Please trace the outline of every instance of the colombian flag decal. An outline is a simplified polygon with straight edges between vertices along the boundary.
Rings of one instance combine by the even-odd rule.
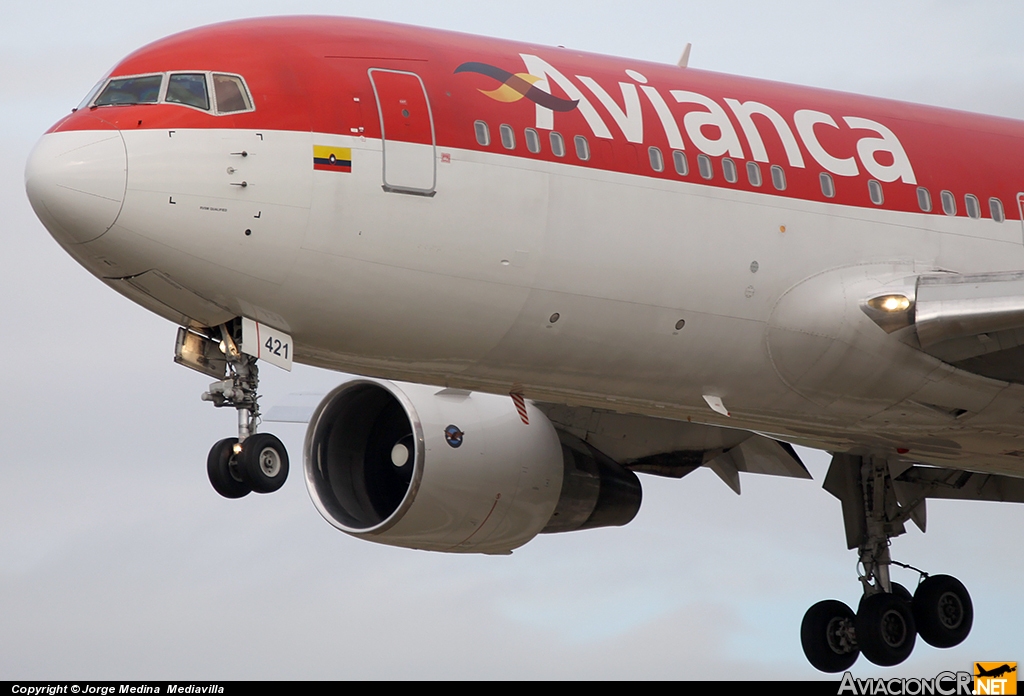
[[[344,148],[314,145],[313,150],[313,170],[348,172],[352,172],[351,157],[351,148]]]

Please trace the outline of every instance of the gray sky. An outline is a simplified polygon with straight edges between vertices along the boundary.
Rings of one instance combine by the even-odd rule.
[[[1017,117],[1024,115],[1024,5],[1008,2],[559,2],[530,0],[513,3],[377,1],[369,11],[366,3],[256,0],[248,3],[199,1],[152,4],[119,1],[22,3],[5,0],[0,34],[0,313],[4,326],[0,343],[0,679],[491,678],[815,678],[799,647],[799,623],[808,605],[829,597],[856,604],[855,554],[845,550],[839,503],[820,489],[828,455],[806,452],[814,482],[746,476],[741,498],[705,470],[677,482],[644,477],[645,501],[637,520],[623,528],[540,537],[509,557],[464,557],[388,548],[348,538],[325,523],[310,504],[300,476],[302,426],[271,425],[292,453],[292,479],[278,494],[227,501],[214,494],[206,478],[205,457],[213,441],[234,434],[234,415],[199,401],[208,380],[171,362],[175,328],[107,289],[62,252],[36,220],[24,196],[23,167],[30,148],[46,128],[78,102],[101,75],[130,50],[177,31],[231,18],[290,13],[364,16],[673,63],[688,40],[694,43],[691,66]],[[860,659],[855,675],[932,676],[942,669],[969,669],[973,660],[1024,660],[1021,540],[1024,508],[1010,505],[937,502],[929,508],[929,534],[913,531],[893,542],[895,558],[962,578],[974,596],[976,616],[973,635],[956,650],[939,651],[920,643],[912,658],[897,669],[879,670]],[[266,366],[262,388],[269,404],[291,392],[331,388],[340,377],[300,366],[291,375]]]

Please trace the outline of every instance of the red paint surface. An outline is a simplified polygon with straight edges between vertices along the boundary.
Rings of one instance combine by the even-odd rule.
[[[817,126],[821,144],[835,157],[852,157],[864,132],[850,129],[840,120],[845,116],[865,117],[887,126],[898,136],[913,166],[918,184],[930,189],[934,215],[941,215],[940,190],[951,190],[957,199],[958,215],[965,216],[964,195],[971,192],[980,198],[983,218],[989,216],[988,197],[1001,198],[1008,219],[1022,216],[1015,202],[1024,182],[1017,163],[1024,160],[1024,122],[671,66],[374,21],[329,17],[299,17],[242,20],[192,30],[157,41],[128,56],[112,71],[115,76],[167,71],[205,69],[240,74],[247,80],[256,108],[254,112],[218,116],[171,104],[102,107],[75,112],[50,130],[110,128],[131,129],[220,128],[294,130],[351,135],[354,128],[369,138],[380,138],[380,122],[367,70],[377,68],[417,73],[427,88],[438,146],[481,150],[530,159],[538,159],[786,197],[872,208],[863,165],[857,177],[835,177],[836,198],[825,199],[819,185],[820,168],[801,142],[806,168],[790,167],[778,136],[763,118],[755,116],[771,162],[760,164],[765,185],[757,189],[746,182],[744,159],[735,158],[741,177],[732,185],[722,178],[721,158],[714,158],[715,178],[706,182],[697,175],[697,149],[684,134],[690,174],[681,178],[672,168],[671,153],[658,117],[643,96],[644,143],[627,143],[605,107],[583,89],[613,135],[611,142],[595,138],[579,111],[555,114],[555,128],[565,136],[568,153],[561,159],[551,154],[545,131],[541,131],[542,151],[533,155],[526,150],[522,129],[535,126],[535,105],[526,99],[504,104],[480,93],[499,86],[486,75],[453,72],[464,61],[484,62],[514,72],[526,71],[520,53],[537,54],[579,85],[576,75],[592,76],[621,105],[618,82],[626,82],[625,69],[638,71],[663,95],[677,121],[697,105],[677,104],[667,95],[674,89],[698,92],[725,106],[724,98],[765,103],[781,114],[793,128],[792,114],[799,109],[814,109],[831,115],[841,127]],[[898,181],[883,184],[884,209],[919,213],[915,186]],[[395,120],[396,130],[424,142],[425,120],[412,108],[408,124]],[[585,163],[575,159],[572,138],[580,133],[589,139],[593,156]],[[510,123],[517,133],[517,149],[508,152],[501,145],[497,126]],[[479,118],[491,125],[491,144],[483,148],[476,143],[472,123]],[[781,193],[771,187],[769,164],[784,166],[789,187]],[[660,147],[666,159],[665,171],[657,174],[647,164],[647,147]],[[751,153],[738,120],[726,109],[748,158]],[[403,91],[399,82],[388,86],[389,98]],[[555,85],[553,94],[567,96]]]

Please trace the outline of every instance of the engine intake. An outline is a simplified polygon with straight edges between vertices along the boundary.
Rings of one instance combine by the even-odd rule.
[[[422,476],[422,448],[416,449],[414,442],[423,439],[422,433],[414,434],[412,421],[395,395],[375,384],[363,382],[351,385],[325,401],[315,418],[316,423],[314,459],[317,463],[315,482],[316,497],[345,531],[379,531],[397,512],[415,480],[417,485]],[[399,454],[403,446],[407,455],[403,460]]]

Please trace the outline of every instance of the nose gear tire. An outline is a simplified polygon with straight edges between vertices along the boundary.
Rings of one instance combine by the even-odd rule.
[[[208,477],[214,489],[223,497],[233,499],[244,497],[253,490],[239,469],[234,449],[238,441],[237,438],[226,438],[216,443],[210,450],[207,463]]]
[[[275,492],[283,486],[288,476],[289,464],[286,448],[278,438],[268,433],[260,433],[249,436],[242,444],[242,450],[238,456],[239,468],[254,492],[261,493]]]

